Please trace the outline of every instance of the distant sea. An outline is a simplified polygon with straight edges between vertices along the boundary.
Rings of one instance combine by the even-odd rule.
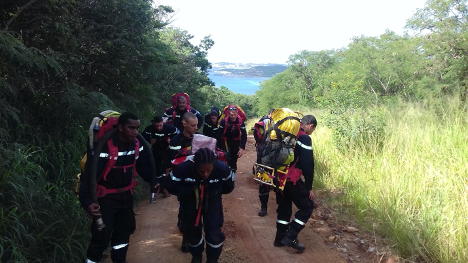
[[[236,93],[244,94],[249,95],[254,95],[255,91],[259,89],[260,82],[270,79],[269,77],[227,77],[222,75],[218,75],[208,74],[209,78],[215,83],[215,86],[219,88],[223,86]]]

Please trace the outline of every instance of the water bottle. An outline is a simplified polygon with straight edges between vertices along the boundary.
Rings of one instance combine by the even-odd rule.
[[[103,222],[102,218],[99,218],[95,220],[96,226],[97,231],[102,231],[104,229],[105,225]]]

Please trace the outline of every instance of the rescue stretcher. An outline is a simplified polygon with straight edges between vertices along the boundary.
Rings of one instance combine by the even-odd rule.
[[[254,169],[255,173],[253,179],[257,181],[274,187],[279,190],[284,190],[285,185],[287,177],[288,170],[287,166],[285,170],[280,170],[264,165],[257,163],[254,164]]]

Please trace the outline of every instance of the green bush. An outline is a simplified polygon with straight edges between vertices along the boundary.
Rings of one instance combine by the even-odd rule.
[[[381,148],[386,125],[385,116],[385,111],[380,108],[371,108],[370,110],[340,109],[332,111],[324,117],[324,124],[333,130],[334,145],[343,151],[347,151],[352,145],[360,145],[364,147],[375,146],[379,146],[376,148]]]

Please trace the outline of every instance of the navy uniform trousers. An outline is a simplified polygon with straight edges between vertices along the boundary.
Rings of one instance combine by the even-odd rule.
[[[308,220],[312,214],[314,206],[314,202],[309,199],[309,190],[305,186],[304,182],[300,178],[296,183],[287,181],[285,187],[283,191],[278,191],[276,195],[277,202],[278,206],[277,211],[277,228],[280,230],[294,229],[298,232],[304,228]],[[292,203],[294,203],[299,210],[295,214],[295,219],[290,222],[292,214]]]

